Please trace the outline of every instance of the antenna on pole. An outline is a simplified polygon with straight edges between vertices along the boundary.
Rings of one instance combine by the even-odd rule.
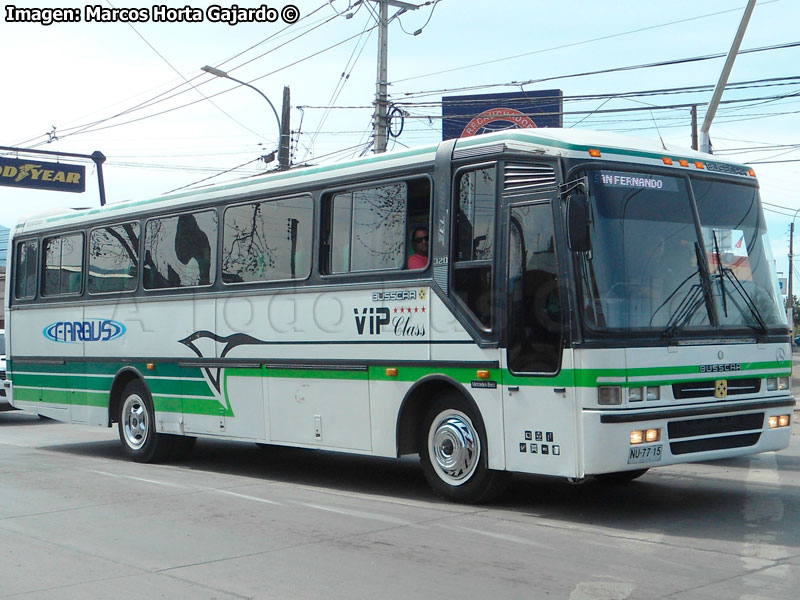
[[[729,52],[721,74],[708,107],[705,118],[702,125],[700,135],[700,149],[702,152],[711,153],[711,145],[709,133],[712,122],[726,85],[745,32],[757,0],[748,0],[748,2],[737,32]]]

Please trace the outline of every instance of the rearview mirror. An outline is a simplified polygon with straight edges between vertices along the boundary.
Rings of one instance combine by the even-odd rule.
[[[579,193],[574,193],[568,197],[567,211],[568,243],[571,250],[575,252],[588,252],[591,248],[589,229],[589,211],[588,200],[585,194]]]

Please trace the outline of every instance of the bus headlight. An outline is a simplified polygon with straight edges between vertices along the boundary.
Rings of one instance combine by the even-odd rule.
[[[781,390],[788,390],[790,387],[790,378],[788,377],[779,377],[778,380],[778,389]]]
[[[646,389],[646,399],[649,401],[656,401],[660,400],[660,386],[648,386]]]
[[[767,390],[768,391],[776,391],[777,389],[777,379],[775,378],[769,378],[766,380]]]
[[[633,430],[630,434],[630,444],[635,445],[645,443],[651,443],[660,441],[661,437],[661,433],[660,428],[652,428],[645,430]]]
[[[770,416],[768,420],[769,428],[772,429],[783,427],[787,427],[791,425],[791,415],[773,415],[775,416]]]
[[[642,388],[629,388],[628,391],[628,399],[627,397],[628,402],[639,402],[643,400],[643,392]]]
[[[622,405],[622,394],[621,387],[617,386],[598,386],[598,405]]]

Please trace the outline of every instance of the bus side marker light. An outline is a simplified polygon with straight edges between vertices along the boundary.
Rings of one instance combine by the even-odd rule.
[[[490,379],[492,373],[488,370],[478,370],[477,373],[477,378],[486,380]]]
[[[600,150],[596,149],[589,149],[589,153],[591,157],[593,157],[597,158],[601,157],[601,153]]]
[[[662,157],[662,160],[664,164],[669,165],[673,165],[673,159],[669,157]]]
[[[398,369],[396,368],[387,368],[386,371],[386,375],[392,377],[397,377],[398,375]]]
[[[598,386],[598,405],[622,405],[622,396],[621,387],[617,386]]]
[[[756,174],[754,170],[749,168],[748,173],[750,176],[755,178],[756,176]]]
[[[705,165],[704,163],[700,161],[696,161],[694,164],[697,169],[705,169]]]
[[[155,363],[147,363],[146,366],[147,370],[155,370],[156,366]]]
[[[684,167],[688,167],[689,165],[689,164],[688,160],[684,159],[679,159],[679,162],[680,166]]]

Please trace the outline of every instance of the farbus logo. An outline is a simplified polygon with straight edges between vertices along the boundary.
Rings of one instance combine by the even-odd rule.
[[[89,319],[82,321],[65,321],[53,323],[44,328],[43,333],[47,339],[54,342],[67,343],[90,342],[105,342],[114,340],[123,336],[126,331],[125,325],[117,321],[106,319]]]
[[[356,325],[359,335],[364,335],[366,331],[366,325],[369,321],[369,335],[380,335],[382,326],[390,324],[390,310],[386,307],[370,307],[368,308],[362,308],[360,315],[357,308],[353,308]]]

